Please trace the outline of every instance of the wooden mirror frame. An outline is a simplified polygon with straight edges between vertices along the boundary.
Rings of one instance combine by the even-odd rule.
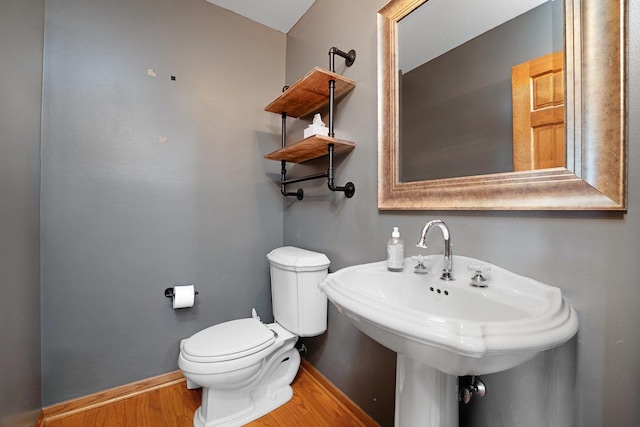
[[[565,0],[566,135],[568,168],[558,168],[521,172],[514,172],[413,182],[400,182],[398,162],[399,156],[399,124],[397,58],[397,22],[427,0],[392,0],[378,11],[378,208],[382,210],[607,210],[626,211],[626,164],[627,158],[626,135],[626,122],[627,0]]]

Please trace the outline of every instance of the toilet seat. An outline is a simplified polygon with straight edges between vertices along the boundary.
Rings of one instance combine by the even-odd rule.
[[[188,361],[200,363],[208,363],[225,362],[246,357],[266,349],[274,344],[276,337],[272,330],[255,318],[245,318],[224,322],[205,329],[195,334],[186,341],[182,350],[182,356]]]

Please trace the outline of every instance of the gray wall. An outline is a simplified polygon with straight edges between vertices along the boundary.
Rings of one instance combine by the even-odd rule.
[[[8,0],[0,2],[0,326],[0,426],[32,425],[40,405],[40,214],[40,141],[42,66],[44,22],[44,0]]]
[[[407,256],[418,253],[412,244],[415,236],[428,219],[443,218],[452,230],[455,253],[477,257],[561,288],[580,316],[580,330],[576,340],[508,372],[486,376],[490,394],[466,411],[468,425],[497,427],[553,425],[553,421],[561,418],[576,426],[632,426],[640,417],[640,394],[636,391],[640,378],[640,317],[637,306],[640,299],[640,151],[640,123],[632,118],[640,117],[640,3],[632,0],[629,24],[630,49],[629,104],[629,205],[627,214],[526,212],[384,212],[377,210],[376,196],[377,174],[376,85],[376,12],[386,0],[369,1],[317,0],[309,12],[288,35],[286,76],[289,84],[316,65],[327,66],[327,50],[334,45],[344,50],[357,49],[357,61],[349,70],[340,64],[336,69],[357,82],[355,90],[337,106],[336,136],[355,141],[358,146],[338,165],[337,182],[353,181],[356,186],[355,196],[347,201],[341,194],[329,194],[324,183],[301,184],[308,196],[302,202],[284,201],[284,243],[325,252],[331,260],[331,270],[359,263],[384,259],[386,242],[394,225],[399,226],[407,246]],[[332,306],[329,317],[329,330],[323,337],[306,340],[309,351],[308,358],[332,381],[385,426],[392,425],[395,358],[393,354],[360,334]],[[295,172],[322,171],[325,166],[315,161],[309,166],[292,168]],[[553,406],[568,402],[572,405],[568,413]],[[434,244],[429,253],[442,252],[442,244]]]
[[[271,176],[278,176],[279,163],[262,161],[263,155],[279,147],[280,118],[262,111],[280,92],[284,75],[285,35],[200,0],[51,0],[46,2],[42,171],[42,329],[43,405],[47,405],[177,369],[178,341],[214,323],[249,315],[254,306],[266,321],[272,317],[266,253],[282,244],[281,195]],[[167,286],[193,283],[200,292],[194,308],[174,311],[162,293]],[[157,77],[147,75],[151,68]]]

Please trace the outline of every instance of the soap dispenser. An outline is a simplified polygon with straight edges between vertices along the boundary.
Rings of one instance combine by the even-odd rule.
[[[389,271],[399,272],[403,270],[404,264],[404,244],[400,237],[399,228],[394,226],[391,238],[387,241],[387,267]]]

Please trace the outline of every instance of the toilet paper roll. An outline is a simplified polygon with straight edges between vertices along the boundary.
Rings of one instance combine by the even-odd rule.
[[[194,305],[195,295],[195,290],[193,285],[186,285],[182,286],[174,286],[173,307],[175,309],[192,307]]]

